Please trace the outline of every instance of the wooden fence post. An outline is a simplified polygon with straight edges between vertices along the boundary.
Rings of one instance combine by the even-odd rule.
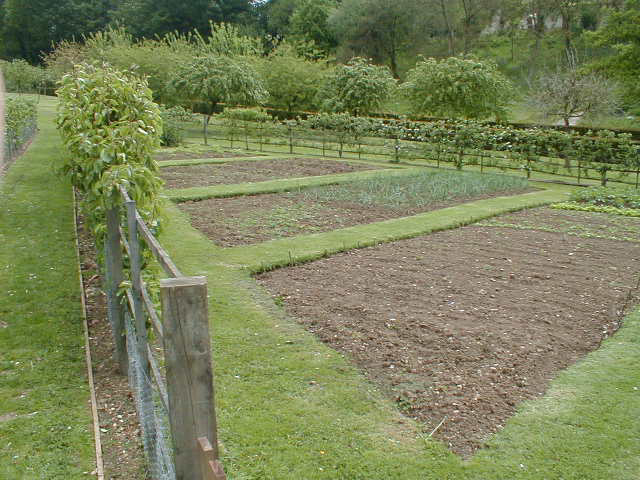
[[[160,287],[164,329],[164,341],[165,361],[170,424],[174,447],[176,475],[177,480],[201,480],[211,478],[204,476],[201,447],[198,438],[203,437],[210,439],[211,447],[211,458],[218,460],[217,427],[215,413],[211,347],[208,316],[207,281],[205,277],[181,277],[161,280]]]
[[[123,269],[122,249],[120,241],[120,225],[119,210],[116,206],[106,211],[107,231],[105,242],[105,274],[108,318],[113,332],[119,374],[128,375],[128,359],[124,319],[124,308],[118,297],[118,289],[124,278]]]

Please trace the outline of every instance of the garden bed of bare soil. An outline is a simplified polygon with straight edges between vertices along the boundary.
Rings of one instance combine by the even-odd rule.
[[[101,288],[102,278],[99,274],[96,262],[96,253],[92,237],[86,231],[79,216],[78,236],[85,296],[94,381],[98,411],[103,460],[105,469],[105,479],[142,480],[147,478],[137,413],[126,375],[117,374],[113,338],[106,311],[106,298]]]
[[[608,216],[600,214],[574,216],[573,222],[584,227],[581,236],[563,233],[565,219],[573,213],[542,209],[508,216],[511,223],[528,222],[538,214],[549,230],[557,223],[558,231],[476,225],[363,249],[259,275],[258,280],[289,313],[323,341],[351,359],[396,402],[404,413],[424,423],[426,433],[441,425],[433,435],[449,445],[452,450],[466,458],[483,445],[490,434],[500,430],[520,402],[542,395],[555,375],[595,349],[618,329],[625,310],[638,299],[638,266],[640,243],[598,238],[590,236],[611,224]],[[640,219],[633,219],[638,228]]]
[[[312,158],[296,158],[294,159],[277,159],[253,161],[248,162],[240,161],[229,162],[221,165],[204,165],[172,167],[166,167],[161,170],[161,176],[165,180],[167,188],[184,188],[263,181],[282,178],[293,178],[334,174],[347,173],[358,171],[378,169],[378,167],[365,165],[352,164],[345,162]]]
[[[218,152],[214,151],[194,152],[175,151],[169,152],[165,152],[159,151],[154,155],[154,159],[158,161],[175,160],[200,159],[207,158],[226,158],[247,157],[247,154],[232,152]]]
[[[177,204],[179,208],[189,215],[192,225],[217,245],[228,247],[252,244],[274,239],[305,234],[324,232],[347,227],[414,215],[471,201],[509,194],[505,192],[467,197],[462,197],[418,207],[392,207],[373,204],[369,205],[353,202],[316,200],[308,196],[303,192],[288,192],[281,194],[268,194],[223,198],[216,198]],[[530,189],[517,192],[519,194],[535,189]]]

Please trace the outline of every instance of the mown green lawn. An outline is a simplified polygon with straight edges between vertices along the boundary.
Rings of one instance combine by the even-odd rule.
[[[63,479],[89,478],[95,467],[89,398],[86,376],[82,319],[74,236],[71,186],[57,177],[53,170],[56,157],[60,154],[58,137],[53,122],[55,102],[41,97],[39,105],[39,133],[27,153],[10,168],[0,188],[0,478],[8,480]]]

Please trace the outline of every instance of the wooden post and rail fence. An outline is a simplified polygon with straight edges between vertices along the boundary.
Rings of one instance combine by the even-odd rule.
[[[219,459],[208,310],[207,279],[201,276],[189,277],[182,274],[154,236],[137,211],[135,203],[125,190],[121,189],[124,208],[114,207],[107,211],[107,233],[105,241],[105,273],[108,315],[114,335],[116,360],[121,374],[130,373],[133,355],[142,379],[137,388],[139,410],[155,412],[154,397],[159,399],[160,408],[164,409],[168,417],[172,443],[172,462],[176,480],[222,480],[226,478]],[[157,311],[141,275],[141,241],[145,243],[168,277],[160,281],[161,314]],[[139,414],[149,464],[156,462],[156,423],[153,415],[144,414]],[[146,328],[149,322],[164,351],[164,376],[150,344]],[[127,321],[133,326],[134,336],[127,341]],[[125,279],[131,282],[124,295],[119,294]],[[128,269],[125,269],[123,251],[129,256]],[[126,211],[126,224],[121,218],[121,210]],[[125,235],[122,226],[123,222],[127,226]]]

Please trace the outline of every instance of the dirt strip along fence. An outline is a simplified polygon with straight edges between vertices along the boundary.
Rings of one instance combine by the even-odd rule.
[[[579,154],[557,158],[540,155],[525,146],[504,151],[498,143],[494,148],[470,148],[451,144],[405,140],[401,135],[391,136],[353,136],[345,132],[323,129],[298,128],[285,124],[265,124],[248,121],[238,121],[232,126],[217,118],[209,124],[209,137],[230,147],[269,153],[282,153],[356,159],[368,159],[396,163],[410,161],[426,162],[435,167],[452,166],[460,170],[467,166],[475,166],[483,173],[487,170],[506,172],[511,171],[518,172],[532,179],[535,172],[551,175],[576,178],[578,184],[584,181],[599,181],[603,186],[609,182],[640,187],[640,161],[636,159],[633,166],[620,163],[595,160]]]
[[[105,243],[105,265],[108,318],[114,335],[116,360],[121,374],[128,374],[130,387],[133,391],[150,475],[153,480],[225,480],[226,476],[219,461],[208,309],[207,277],[189,277],[182,274],[154,236],[137,211],[135,201],[121,188],[125,208],[115,207],[107,210],[107,233]],[[141,243],[145,244],[164,271],[168,278],[160,280],[161,312],[157,311],[147,284],[143,281]],[[153,332],[146,330],[149,324]]]

